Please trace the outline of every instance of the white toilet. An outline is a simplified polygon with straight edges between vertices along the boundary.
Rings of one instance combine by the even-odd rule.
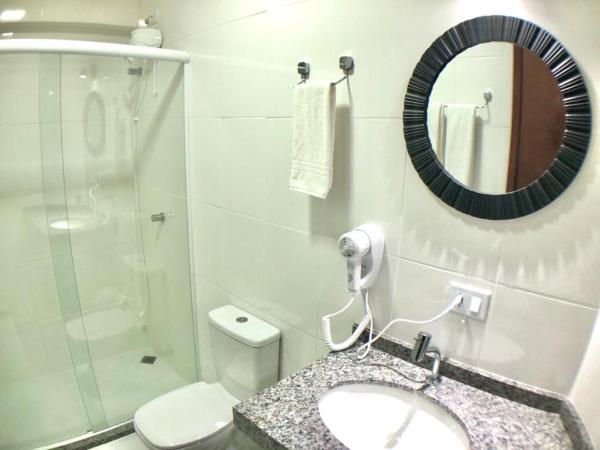
[[[241,401],[277,382],[280,330],[232,305],[228,305],[209,311],[210,335],[215,370],[219,381],[215,383],[198,382],[167,393],[149,402],[137,410],[134,417],[135,432],[149,448],[161,450],[172,449],[217,449],[228,440],[233,428],[232,421],[232,406]]]

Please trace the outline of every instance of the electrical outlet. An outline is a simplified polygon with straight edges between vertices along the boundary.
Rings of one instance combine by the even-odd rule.
[[[456,296],[460,294],[463,296],[463,300],[461,304],[453,308],[452,312],[467,317],[482,321],[486,320],[492,295],[491,291],[462,284],[453,282],[450,286],[448,293],[449,302],[453,301]]]

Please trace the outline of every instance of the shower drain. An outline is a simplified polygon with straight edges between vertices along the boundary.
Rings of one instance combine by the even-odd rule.
[[[143,356],[140,362],[144,364],[154,364],[157,358],[156,356],[144,355],[146,356]]]

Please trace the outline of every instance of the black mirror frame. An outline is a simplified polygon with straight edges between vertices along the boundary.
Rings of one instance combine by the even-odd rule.
[[[555,200],[571,183],[581,168],[587,152],[592,128],[591,105],[584,79],[572,57],[558,40],[535,24],[518,18],[497,15],[477,17],[454,26],[434,41],[425,52],[416,66],[409,82],[405,98],[403,118],[405,139],[411,160],[420,177],[433,193],[448,205],[466,214],[479,218],[497,220],[518,218],[533,213]],[[521,189],[503,194],[487,194],[471,190],[456,180],[445,170],[436,157],[430,141],[427,126],[427,107],[433,86],[439,75],[448,63],[461,52],[475,45],[494,41],[500,41],[516,44],[534,53],[544,61],[553,75],[563,95],[566,117],[562,144],[552,165],[535,181]]]

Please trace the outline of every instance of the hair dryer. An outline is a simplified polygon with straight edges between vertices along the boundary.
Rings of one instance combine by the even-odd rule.
[[[325,342],[332,351],[342,351],[353,345],[368,326],[370,327],[368,340],[357,349],[357,358],[362,359],[369,353],[372,343],[378,340],[387,330],[391,326],[397,323],[428,324],[439,320],[463,302],[463,294],[458,294],[447,306],[444,310],[437,315],[429,319],[421,320],[398,318],[391,321],[373,338],[373,319],[368,300],[368,290],[374,283],[382,263],[384,247],[384,240],[383,235],[378,227],[372,224],[366,224],[355,228],[351,231],[342,235],[338,242],[339,251],[347,259],[348,288],[351,298],[345,306],[337,312],[322,317],[322,325]],[[356,296],[362,293],[363,295],[365,314],[358,324],[353,334],[341,343],[334,343],[331,335],[330,318],[340,314],[350,307]]]
[[[381,266],[384,249],[384,240],[382,232],[375,224],[364,224],[341,236],[338,242],[339,251],[346,258],[348,289],[351,297],[348,303],[340,310],[332,314],[327,315],[322,318],[323,333],[325,341],[331,350],[336,351],[345,350],[355,343],[361,334],[372,321],[372,315],[368,303],[368,293],[367,289],[373,285]],[[351,306],[354,300],[362,291],[366,291],[363,297],[365,308],[365,314],[352,335],[342,343],[337,344],[333,342],[330,326],[330,318],[340,314]]]
[[[382,263],[384,246],[384,239],[381,230],[376,226],[372,224],[364,224],[341,236],[338,242],[338,247],[341,254],[346,257],[348,282],[348,291],[355,295],[359,293],[361,289],[367,289],[373,285]]]

